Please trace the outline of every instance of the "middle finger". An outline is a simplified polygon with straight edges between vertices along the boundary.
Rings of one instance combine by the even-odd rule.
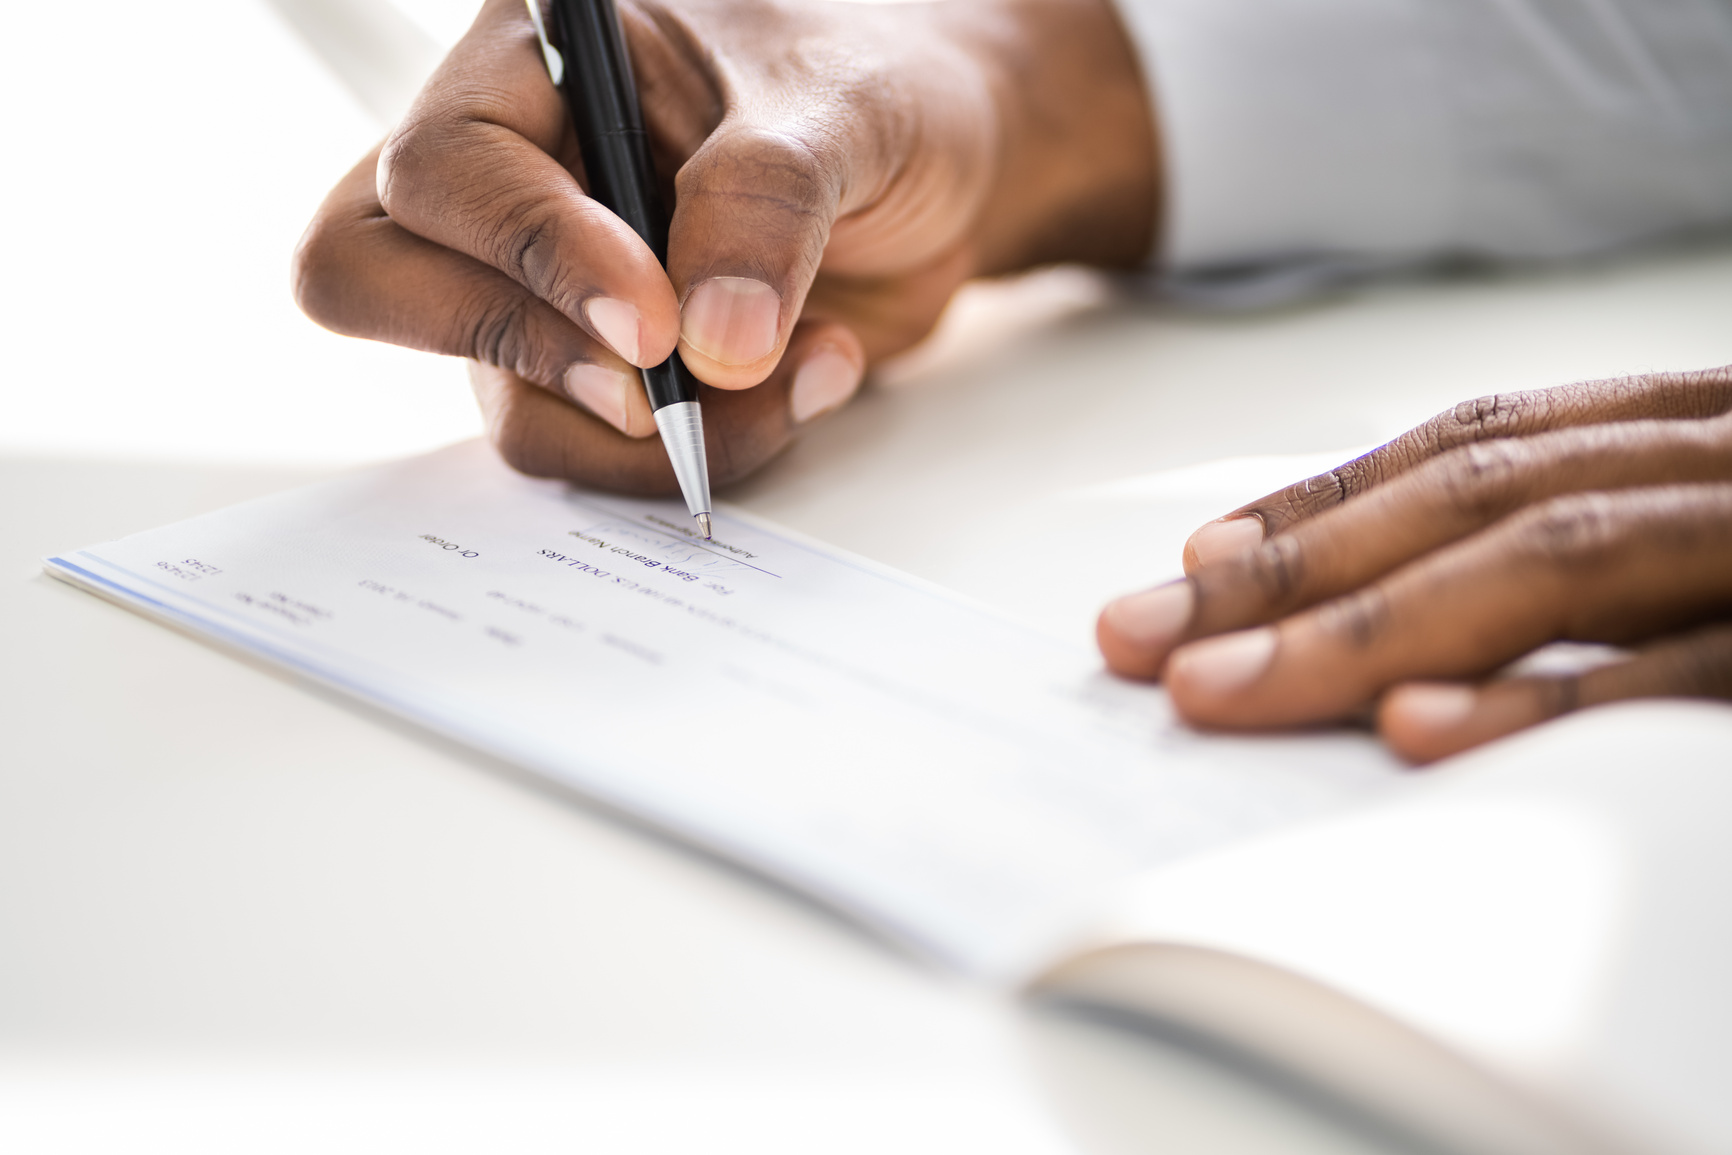
[[[1275,727],[1347,717],[1395,682],[1421,678],[1461,678],[1486,673],[1553,639],[1628,641],[1732,605],[1732,483],[1575,495],[1551,501],[1414,563],[1371,585],[1279,622],[1180,647],[1167,663],[1167,684],[1179,713],[1195,723],[1223,727]]]
[[[843,405],[859,385],[865,360],[859,341],[846,326],[831,322],[804,322],[797,327],[786,357],[763,385],[746,391],[700,387],[710,479],[717,487],[746,476],[788,446],[803,425]],[[631,439],[508,371],[476,363],[470,373],[493,440],[503,457],[517,470],[535,476],[558,477],[621,492],[652,494],[677,493],[675,478],[659,438]]]
[[[1199,568],[1185,584],[1122,598],[1102,612],[1103,647],[1114,670],[1133,676],[1152,676],[1175,645],[1205,636],[1265,623],[1360,587],[1429,552],[1470,535],[1528,505],[1565,493],[1720,479],[1732,472],[1732,422],[1720,417],[1709,421],[1648,421],[1580,427],[1514,440],[1488,442],[1453,450],[1336,509],[1298,523],[1253,548]],[[1189,598],[1188,612],[1181,616],[1160,603]]]

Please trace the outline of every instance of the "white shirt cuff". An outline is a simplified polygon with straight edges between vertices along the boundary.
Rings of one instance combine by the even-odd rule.
[[[1200,283],[1255,269],[1309,270],[1327,280],[1330,271],[1374,269],[1451,255],[1498,259],[1553,259],[1609,249],[1679,230],[1732,224],[1732,10],[1724,0],[1625,0],[1540,6],[1495,0],[1120,0],[1125,21],[1144,63],[1163,140],[1168,201],[1162,254],[1171,275]]]
[[[1167,206],[1159,258],[1180,272],[1302,261],[1397,263],[1432,254],[1450,238],[1453,170],[1449,118],[1427,44],[1423,0],[1121,0],[1121,11],[1151,84],[1164,157]]]

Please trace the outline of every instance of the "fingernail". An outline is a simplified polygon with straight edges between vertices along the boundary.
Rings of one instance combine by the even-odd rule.
[[[1264,538],[1262,522],[1253,515],[1208,523],[1193,533],[1186,545],[1196,565],[1201,566],[1241,553],[1260,544]]]
[[[635,375],[629,375],[594,363],[577,363],[569,367],[565,374],[564,380],[567,393],[595,415],[623,432],[629,432],[628,389],[639,387]]]
[[[641,315],[638,309],[627,301],[604,297],[591,297],[583,305],[584,314],[594,332],[616,353],[626,361],[635,365],[640,363],[640,337]]]
[[[1150,590],[1120,598],[1108,605],[1105,614],[1110,625],[1134,644],[1153,650],[1169,647],[1179,637],[1191,616],[1194,598],[1191,585],[1188,581],[1179,581]]]
[[[1392,695],[1396,700],[1389,704],[1398,709],[1403,726],[1432,734],[1442,734],[1457,730],[1474,714],[1479,698],[1477,691],[1471,687],[1442,683],[1415,683],[1399,687]]]
[[[1265,627],[1234,633],[1190,644],[1176,651],[1169,661],[1168,682],[1185,681],[1188,690],[1212,696],[1225,696],[1244,688],[1257,679],[1269,666],[1276,650],[1276,633],[1272,628]]]
[[[713,277],[699,284],[689,295],[682,309],[682,335],[688,344],[708,357],[725,364],[745,364],[759,360],[772,352],[777,344],[781,298],[770,286],[754,279],[737,277]]]
[[[792,419],[796,424],[803,423],[820,414],[839,407],[858,389],[862,375],[860,368],[833,347],[824,346],[805,360],[796,373],[790,393],[790,407]]]

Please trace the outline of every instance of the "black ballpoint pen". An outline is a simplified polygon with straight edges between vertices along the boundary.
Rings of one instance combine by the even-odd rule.
[[[668,220],[659,192],[638,97],[614,0],[551,0],[552,44],[537,0],[526,0],[553,83],[562,91],[577,134],[591,197],[623,219],[645,242],[665,269],[667,260]],[[697,399],[697,382],[675,351],[663,364],[641,370],[646,393],[684,498],[707,540],[711,535],[711,505],[701,412]]]

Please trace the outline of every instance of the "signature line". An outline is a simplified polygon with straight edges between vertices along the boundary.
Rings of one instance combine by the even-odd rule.
[[[640,527],[683,544],[696,548],[706,553],[756,571],[780,580],[782,576],[740,560],[717,552],[702,545],[673,533],[663,530],[647,524],[642,523]]]

